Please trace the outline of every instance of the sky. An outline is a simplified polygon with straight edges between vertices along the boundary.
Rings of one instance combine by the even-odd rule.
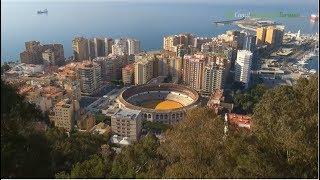
[[[45,2],[45,1],[50,2],[76,2],[80,1],[84,2],[85,1],[89,2],[98,1],[102,1],[107,2],[105,1],[116,2],[120,2],[141,3],[190,3],[196,3],[225,4],[259,4],[263,5],[264,3],[271,4],[284,4],[288,3],[293,4],[318,4],[318,0],[1,0],[1,2],[29,2],[34,2],[38,1]]]

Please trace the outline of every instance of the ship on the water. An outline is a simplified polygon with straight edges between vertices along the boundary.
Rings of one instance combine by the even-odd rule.
[[[314,22],[318,21],[319,19],[319,15],[317,14],[311,14],[310,16],[310,20]]]
[[[41,12],[41,10],[37,11],[37,14],[47,14],[48,12],[48,10],[46,9],[42,10]]]

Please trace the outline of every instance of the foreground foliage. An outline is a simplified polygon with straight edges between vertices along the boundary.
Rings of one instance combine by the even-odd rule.
[[[259,88],[250,92],[253,96],[252,119],[252,127],[251,131],[240,129],[224,131],[225,124],[223,119],[211,110],[204,108],[193,109],[187,113],[187,117],[178,124],[166,130],[164,140],[160,143],[156,137],[150,134],[146,136],[139,142],[124,148],[119,154],[115,155],[107,144],[104,148],[100,148],[102,144],[106,144],[109,137],[102,137],[98,135],[75,133],[69,137],[59,129],[51,128],[45,135],[34,132],[28,123],[39,119],[40,115],[36,113],[32,115],[21,116],[30,110],[22,108],[29,106],[24,104],[23,98],[9,93],[7,98],[13,99],[3,110],[1,121],[1,177],[45,177],[68,178],[317,178],[318,158],[317,150],[318,146],[318,77],[313,76],[309,80],[301,78],[295,86],[282,86],[269,90]],[[15,106],[21,108],[16,110]]]

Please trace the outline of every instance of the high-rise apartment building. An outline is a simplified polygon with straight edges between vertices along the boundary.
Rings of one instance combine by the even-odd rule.
[[[31,64],[48,64],[49,61],[55,65],[60,66],[64,64],[65,60],[64,54],[63,45],[59,44],[45,44],[43,45],[39,43],[41,42],[35,41],[28,41],[30,42],[25,42],[25,44],[26,50],[21,53],[20,54],[20,59],[22,63]],[[44,55],[43,57],[43,53],[45,53]]]
[[[225,75],[225,69],[223,61],[217,62],[217,61],[215,62],[210,62],[205,66],[204,70],[203,87],[202,91],[206,94],[210,95],[212,93],[216,90],[218,89],[222,89],[224,85]]]
[[[88,50],[89,60],[91,60],[95,58],[96,57],[95,52],[95,44],[93,39],[88,39]]]
[[[112,53],[112,45],[114,44],[114,40],[111,38],[106,38],[104,39],[105,43],[105,56],[107,56]]]
[[[203,54],[197,54],[193,55],[186,55],[184,56],[183,73],[183,82],[190,87],[198,91],[201,91],[202,87],[203,78],[204,74],[204,68],[206,64],[207,60],[207,57]]]
[[[146,84],[149,80],[153,78],[154,72],[154,63],[155,59],[154,56],[147,55],[139,61],[135,62],[135,69],[134,73],[135,81],[135,85],[139,85]]]
[[[101,69],[100,65],[94,62],[88,61],[84,61],[83,63],[79,64],[79,66],[77,68],[79,74],[80,80],[80,85],[82,94],[89,95],[90,95],[96,91],[101,85]]]
[[[194,36],[190,34],[178,34],[180,35],[166,36],[163,39],[163,49],[167,51],[176,52],[177,52],[178,49],[184,49],[189,46],[194,46]],[[180,48],[177,48],[178,45],[180,45]]]
[[[140,41],[135,39],[127,39],[128,47],[128,55],[137,54],[140,52]]]
[[[275,36],[275,40],[274,47],[276,47],[276,48],[281,46],[283,42],[284,31],[284,27],[277,27],[276,30]]]
[[[103,81],[110,82],[113,80],[120,80],[121,78],[121,70],[127,63],[127,57],[126,55],[122,55],[110,54],[106,57],[98,57],[93,60],[94,62],[98,63],[101,67],[101,76]]]
[[[275,43],[276,33],[276,29],[273,27],[268,27],[267,29],[265,42],[268,46],[273,47],[274,47]]]
[[[179,43],[179,37],[175,35],[173,36],[165,36],[163,39],[163,49],[167,51],[174,51],[174,46],[178,45]]]
[[[174,55],[167,52],[164,52],[159,55],[157,55],[158,63],[157,62],[158,71],[157,69],[158,75],[159,76],[169,76],[171,77],[173,82],[177,82],[181,79],[182,73],[182,58],[174,56]]]
[[[88,40],[86,38],[82,37],[75,37],[77,38],[73,39],[72,43],[74,58],[75,61],[79,61],[88,60],[89,58],[89,48],[91,44],[92,43],[88,43]]]
[[[256,33],[257,31],[257,44],[265,44],[272,48],[278,47],[282,45],[283,38],[284,34],[284,27],[278,27],[271,26],[267,27],[257,28]]]
[[[134,83],[134,64],[132,63],[130,64],[129,64],[122,68],[122,80],[125,86],[126,85],[130,85]]]
[[[117,39],[115,40],[113,45],[112,46],[112,54],[121,55],[129,54],[128,53],[128,48],[127,39],[121,38],[119,39]]]
[[[202,45],[206,43],[210,43],[212,40],[212,38],[210,38],[204,37],[206,38],[201,37],[197,37],[195,38],[194,38],[192,46],[193,45],[197,50],[201,50]]]
[[[256,31],[256,43],[257,45],[261,45],[265,43],[267,30],[265,27],[259,27],[261,28],[257,28]]]
[[[242,49],[244,50],[248,50],[252,52],[254,51],[256,42],[256,36],[248,34],[244,36],[243,47]]]
[[[106,52],[104,51],[106,50],[105,47],[106,43],[105,45],[105,40],[102,38],[94,38],[94,47],[95,57],[101,57],[105,56]]]
[[[252,52],[251,52],[247,50],[238,50],[237,55],[237,57],[235,65],[235,81],[241,82],[245,84],[245,87],[249,87],[248,86],[250,79],[251,72],[252,56]]]

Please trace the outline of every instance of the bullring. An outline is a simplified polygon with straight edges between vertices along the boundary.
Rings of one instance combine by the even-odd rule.
[[[141,111],[141,120],[145,120],[164,123],[167,124],[173,124],[181,120],[185,115],[188,110],[198,106],[200,101],[199,94],[194,90],[188,87],[181,85],[169,83],[162,83],[160,84],[148,84],[130,87],[121,93],[118,99],[120,108],[125,108],[133,110],[137,110]]]

